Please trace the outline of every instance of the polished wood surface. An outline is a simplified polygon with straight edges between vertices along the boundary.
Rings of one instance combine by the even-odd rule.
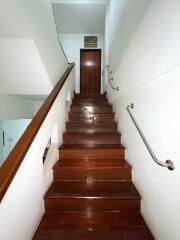
[[[72,122],[78,122],[89,123],[93,123],[110,122],[114,122],[114,114],[112,113],[108,113],[102,114],[104,113],[99,114],[101,113],[91,114],[92,113],[81,114],[69,113],[69,121]]]
[[[113,122],[109,122],[93,123],[89,124],[80,122],[81,123],[75,122],[67,122],[66,125],[66,130],[67,132],[76,133],[110,133],[117,132],[117,123]]]
[[[72,102],[73,106],[92,106],[90,107],[97,106],[107,106],[105,105],[109,106],[108,100],[106,99],[96,99],[92,98],[82,99],[78,99],[74,98]]]
[[[65,144],[74,144],[72,143],[81,144],[120,144],[121,137],[120,134],[116,133],[79,133],[78,138],[77,137],[77,133],[64,133],[63,138],[64,145]]]
[[[80,92],[84,94],[85,93],[100,93],[101,79],[101,50],[99,49],[81,49],[80,52]]]
[[[120,144],[115,144],[101,145],[103,144],[96,146],[98,145],[94,145],[72,144],[63,144],[59,149],[59,155],[60,159],[75,159],[73,160],[80,159],[124,159],[125,150],[124,147]]]
[[[34,240],[61,240],[107,240],[152,240],[154,239],[149,230],[140,212],[140,204],[141,198],[137,190],[132,181],[131,167],[125,159],[125,149],[121,143],[121,134],[117,132],[117,123],[114,122],[114,115],[112,111],[112,107],[108,102],[105,94],[101,95],[92,94],[88,95],[75,94],[69,114],[69,120],[66,124],[66,131],[63,136],[63,143],[59,148],[59,161],[54,165],[53,170],[54,180],[44,197],[46,211],[34,236]],[[98,121],[90,121],[87,116],[95,116]],[[107,115],[112,118],[106,118]]]
[[[95,160],[95,161],[94,165],[86,163],[86,161],[75,163],[75,161],[71,160],[69,160],[70,165],[57,164],[54,169],[54,180],[68,180],[79,181],[83,180],[86,181],[87,179],[100,180],[131,180],[131,167],[127,164],[124,163],[123,165],[119,164],[119,162],[115,163],[114,161],[109,161],[103,162],[103,165],[98,164],[97,162],[102,162],[99,160]]]
[[[70,64],[68,68],[60,79],[59,81],[50,94],[40,109],[19,140],[13,149],[0,169],[0,201],[2,200],[8,188],[12,181],[22,162],[33,141],[41,126],[49,111],[55,100],[71,71],[74,65],[75,64]]]
[[[71,110],[70,113],[77,113],[84,114],[89,113],[93,114],[98,113],[111,113],[112,111],[112,106],[108,105],[104,105],[106,106],[71,106]]]
[[[47,240],[51,239],[52,240],[82,240],[80,239],[87,240],[139,240],[152,240],[153,238],[150,232],[147,228],[143,226],[131,228],[128,228],[124,227],[120,228],[116,227],[116,228],[112,227],[111,229],[106,227],[109,224],[105,224],[103,230],[103,227],[99,229],[99,228],[86,227],[76,228],[76,229],[68,227],[69,228],[62,227],[54,228],[56,227],[46,228],[48,227],[43,228],[39,228],[35,238],[36,239],[41,240],[39,239]]]

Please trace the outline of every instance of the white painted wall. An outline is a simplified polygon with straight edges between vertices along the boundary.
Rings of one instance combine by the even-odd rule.
[[[90,35],[92,34],[60,34],[59,37],[65,52],[69,62],[75,62],[76,66],[76,75],[75,86],[75,90],[78,94],[80,91],[80,49],[84,49],[84,36]],[[101,55],[102,66],[101,73],[103,69],[103,47],[104,39],[103,35],[99,35],[93,34],[98,37],[98,44],[97,48],[102,50],[101,51],[102,57]],[[100,90],[103,90],[103,79],[101,80],[102,84],[101,85],[102,89]]]
[[[7,38],[2,38],[0,41],[0,47],[1,51],[0,60],[1,67],[0,70],[0,82],[1,86],[0,90],[0,94],[40,94],[44,95],[49,94],[50,90],[52,89],[52,85],[50,81],[45,68],[39,55],[37,47],[32,39],[23,39],[15,38],[17,39]]]
[[[179,148],[178,141],[180,137],[180,116],[179,111],[180,93],[179,95],[180,84],[179,80],[180,76],[180,30],[177,23],[180,22],[180,17],[179,13],[180,5],[180,1],[176,0],[155,0],[149,8],[130,41],[127,47],[123,49],[123,53],[114,68],[114,82],[121,87],[118,94],[107,86],[108,93],[110,101],[114,104],[114,109],[116,112],[116,118],[119,124],[119,130],[122,134],[123,139],[123,143],[127,149],[127,158],[133,168],[133,179],[142,197],[141,211],[155,237],[156,240],[180,240],[179,224],[180,220],[180,210],[179,206],[180,198],[180,189],[179,187],[180,173]],[[173,160],[175,164],[175,170],[171,172],[165,168],[158,166],[152,159],[146,149],[125,108],[132,102],[136,103],[133,113],[149,142],[157,155],[158,159],[162,161],[169,159]],[[112,53],[110,47],[109,51]]]
[[[72,71],[61,90],[38,133],[25,157],[18,171],[0,205],[0,239],[7,240],[31,240],[34,233],[39,223],[44,211],[44,205],[43,196],[46,189],[44,189],[44,183],[49,181],[43,179],[47,175],[43,173],[44,166],[43,168],[42,158],[46,145],[56,126],[58,139],[56,143],[58,147],[62,142],[62,135],[65,129],[66,105],[66,100],[70,90],[70,97],[72,97],[74,86],[74,71]],[[48,166],[50,171],[53,163]],[[57,146],[54,150],[57,152]]]
[[[0,3],[0,45],[1,51],[0,62],[1,66],[0,73],[0,82],[1,84],[0,93],[7,94],[48,94],[59,79],[59,78],[67,67],[67,62],[59,44],[50,0],[31,0],[33,1],[25,0],[2,0]]]
[[[127,47],[130,40],[138,25],[142,19],[148,7],[153,0],[138,0],[134,1],[130,0],[110,0],[110,3],[107,9],[106,17],[105,36],[106,45],[105,46],[106,51],[111,50],[106,54],[108,55],[109,63],[111,63],[111,68],[114,70],[118,60],[119,60],[123,53],[125,48]]]
[[[17,97],[5,95],[0,95],[0,120],[11,120],[27,118],[33,118],[34,112],[34,106],[32,101],[28,101],[28,100]]]

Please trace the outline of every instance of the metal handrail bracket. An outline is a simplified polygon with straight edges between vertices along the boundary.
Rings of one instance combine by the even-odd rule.
[[[126,107],[127,110],[134,124],[142,139],[145,145],[153,160],[159,165],[163,167],[165,167],[169,169],[170,170],[174,170],[175,168],[175,166],[173,162],[174,161],[168,160],[167,159],[165,163],[160,161],[156,156],[150,145],[147,140],[139,126],[136,120],[131,111],[131,109],[135,108],[134,107],[134,104],[132,103]]]

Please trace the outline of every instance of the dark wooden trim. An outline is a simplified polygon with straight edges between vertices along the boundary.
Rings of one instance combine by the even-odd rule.
[[[74,66],[74,64],[70,64],[69,66],[62,76],[59,81],[53,89],[48,97],[30,124],[27,128],[22,136],[17,143],[13,149],[0,169],[0,200],[1,202],[3,198],[19,168],[33,141],[46,117],[54,102],[65,82],[70,73]]]
[[[81,68],[81,59],[82,55],[81,57],[81,52],[91,51],[89,52],[93,51],[94,52],[99,52],[100,54],[100,70],[99,68],[100,80],[99,78],[100,83],[99,94],[101,91],[101,77],[102,79],[101,73],[101,69],[102,65],[101,67],[102,63],[102,52],[100,48],[89,48],[91,49],[87,48],[82,48],[84,49],[80,49],[80,94],[82,89],[82,84],[81,77],[82,79],[81,75],[82,77]]]

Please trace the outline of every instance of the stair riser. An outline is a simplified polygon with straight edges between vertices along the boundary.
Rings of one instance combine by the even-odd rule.
[[[101,199],[90,199],[92,200],[84,199],[63,199],[57,198],[59,199],[45,199],[45,207],[46,211],[139,211],[140,209],[140,200],[119,199],[105,199],[107,200]]]
[[[129,227],[130,223],[132,228],[136,227],[140,227],[141,228],[145,226],[145,222],[144,221],[138,212],[136,214],[135,212],[128,214],[130,213],[108,212],[91,212],[91,215],[85,212],[57,212],[57,213],[53,211],[46,214],[45,215],[42,222],[41,223],[41,227],[48,227],[55,228],[62,227],[65,223],[67,228],[69,227],[69,228],[73,227],[76,229],[80,229],[84,227],[87,229],[88,227],[92,227],[92,226],[99,229],[104,229],[105,224],[107,229],[112,227],[114,228],[115,226],[119,228],[125,227]],[[79,221],[76,220],[79,219]]]
[[[92,123],[109,122],[114,122],[114,114],[89,114],[85,115],[81,114],[69,114],[69,121],[72,122],[77,122],[88,123]]]
[[[86,100],[73,100],[72,102],[72,106],[97,106],[101,105],[100,106],[104,105],[108,105],[109,107],[109,104],[107,100],[90,100],[92,101],[88,100],[90,101]]]
[[[95,169],[102,169],[106,167],[108,169],[115,168],[119,168],[119,169],[123,168],[124,169],[129,168],[131,169],[130,165],[124,160],[115,159],[111,160],[109,159],[105,160],[100,159],[92,160],[93,159],[87,160],[76,160],[76,161],[69,159],[70,160],[65,159],[67,160],[61,160],[57,162],[53,169],[55,170],[62,167],[67,168],[65,167],[72,168],[74,167],[79,168],[84,168],[90,169],[88,168]]]
[[[85,133],[102,133],[117,132],[117,124],[115,123],[102,123],[98,125],[100,126],[96,126],[86,125],[84,126],[83,124],[75,123],[66,123],[66,131],[68,132]]]
[[[72,226],[68,228],[39,228],[34,237],[33,240],[60,240],[59,236],[61,236],[61,240],[75,240],[73,239],[82,240],[98,240],[96,239],[105,240],[154,240],[154,239],[147,227],[134,228],[130,227],[124,227],[124,228],[116,226],[109,228],[109,224],[105,224],[101,228],[97,228],[96,225],[85,226],[84,229],[82,225],[76,231]],[[87,230],[89,229],[94,229],[91,231]]]
[[[83,168],[76,169],[70,168],[65,168],[59,167],[54,170],[54,180],[80,180],[91,181],[91,179],[94,180],[131,180],[131,169],[127,168],[103,168],[105,169],[99,168],[91,170],[90,170]]]
[[[82,149],[84,150],[77,149],[69,150],[60,149],[59,151],[59,155],[60,159],[97,159],[124,159],[125,157],[125,150],[123,149],[103,149],[102,150],[96,149],[91,150],[87,149]]]
[[[71,113],[85,113],[83,114],[89,113],[93,113],[91,114],[98,113],[112,113],[112,106],[71,106]]]
[[[106,94],[101,95],[93,94],[90,95],[88,97],[87,94],[75,94],[74,96],[74,100],[88,100],[86,99],[90,100],[88,99],[93,100],[107,100],[106,95]]]
[[[118,135],[111,135],[107,137],[108,136],[96,136],[98,135],[90,136],[83,136],[79,134],[77,137],[77,135],[69,134],[64,134],[63,139],[63,143],[66,144],[120,144],[121,140],[121,137]]]

